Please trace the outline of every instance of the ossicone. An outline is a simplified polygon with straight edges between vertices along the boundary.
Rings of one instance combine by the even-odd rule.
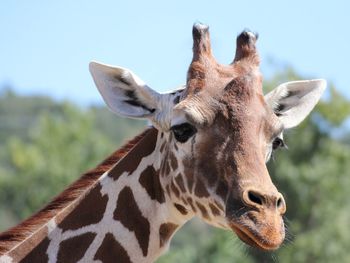
[[[211,47],[209,30],[209,26],[205,25],[201,23],[195,23],[193,26],[192,32],[193,38],[193,61],[201,60],[202,59],[206,57],[211,57],[212,52],[211,51]]]
[[[259,58],[258,53],[256,47],[256,42],[258,38],[258,34],[254,33],[249,30],[245,30],[237,36],[236,43],[236,48],[235,57],[233,63],[233,64],[239,61],[243,60],[248,59],[254,64],[259,65]]]

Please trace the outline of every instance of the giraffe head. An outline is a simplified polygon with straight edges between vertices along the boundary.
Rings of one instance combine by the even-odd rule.
[[[295,81],[282,84],[264,96],[262,89],[262,78],[259,68],[259,57],[255,45],[258,35],[245,31],[238,36],[235,58],[230,65],[219,64],[214,58],[211,51],[208,27],[201,24],[195,24],[193,28],[193,58],[189,68],[186,86],[172,93],[160,94],[150,88],[133,73],[125,68],[108,66],[94,62],[90,63],[90,70],[100,93],[111,110],[120,115],[135,118],[147,118],[159,131],[157,160],[160,164],[160,182],[167,198],[182,215],[196,214],[210,224],[232,230],[247,244],[266,250],[272,250],[278,248],[284,240],[285,233],[282,215],[286,212],[286,206],[283,196],[276,188],[271,179],[266,166],[272,152],[283,145],[283,131],[296,126],[309,114],[321,96],[326,85],[324,80]]]

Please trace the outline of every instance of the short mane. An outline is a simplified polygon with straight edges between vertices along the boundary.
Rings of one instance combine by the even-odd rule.
[[[76,181],[60,194],[54,198],[51,202],[42,209],[30,217],[19,224],[0,234],[0,256],[10,251],[14,247],[36,231],[41,226],[45,224],[61,210],[66,207],[80,196],[92,186],[98,179],[101,176],[107,171],[131,150],[145,135],[154,128],[148,128],[127,143],[108,157],[95,168],[86,172]]]

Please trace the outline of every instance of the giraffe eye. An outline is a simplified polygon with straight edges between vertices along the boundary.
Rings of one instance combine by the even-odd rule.
[[[272,144],[272,149],[275,150],[279,148],[285,147],[286,146],[283,140],[284,139],[282,139],[278,137],[276,138],[275,138]]]
[[[171,130],[173,133],[176,140],[181,143],[184,143],[197,132],[197,129],[192,125],[188,123],[183,123],[181,124],[172,126],[171,129]]]

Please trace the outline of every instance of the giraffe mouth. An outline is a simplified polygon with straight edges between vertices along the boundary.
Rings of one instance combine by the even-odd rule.
[[[283,239],[276,242],[273,242],[263,237],[256,231],[249,227],[240,225],[234,223],[230,223],[231,228],[243,242],[250,246],[263,250],[268,251],[272,251],[278,249],[283,241]]]

